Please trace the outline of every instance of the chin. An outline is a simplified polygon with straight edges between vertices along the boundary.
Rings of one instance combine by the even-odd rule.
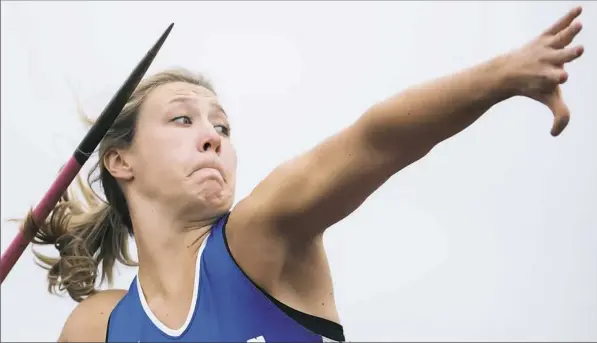
[[[219,189],[221,190],[210,192],[205,190],[199,194],[194,200],[199,203],[197,205],[206,210],[206,212],[219,212],[224,213],[230,210],[232,206],[234,199],[234,195],[232,191],[227,189]]]

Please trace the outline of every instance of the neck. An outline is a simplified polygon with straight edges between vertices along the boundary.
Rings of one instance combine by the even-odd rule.
[[[176,214],[157,204],[139,199],[135,199],[128,204],[135,204],[129,208],[135,234],[135,239],[138,251],[139,265],[138,277],[143,287],[143,291],[148,298],[155,296],[166,297],[177,294],[193,286],[196,262],[201,244],[206,237],[211,227],[215,222],[214,218],[203,220],[183,220],[184,216]]]

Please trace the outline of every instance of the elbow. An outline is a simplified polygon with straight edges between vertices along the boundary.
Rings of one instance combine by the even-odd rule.
[[[440,140],[440,133],[436,124],[429,122],[429,120],[423,120],[422,116],[414,114],[406,105],[398,106],[394,104],[391,106],[384,101],[371,107],[357,122],[371,143],[378,146],[391,148],[396,145],[408,146],[414,149],[423,151],[432,149]]]
[[[362,139],[363,143],[371,155],[378,161],[392,170],[392,172],[396,172],[426,156],[439,142],[432,134],[426,134],[421,130],[417,130],[408,125],[399,125],[387,123],[373,119],[369,119],[364,117],[361,125]]]
[[[375,160],[378,161],[378,164],[391,175],[418,161],[426,156],[437,145],[425,140],[418,140],[400,139],[398,138],[371,145],[369,150],[371,155],[375,156]]]
[[[401,146],[394,149],[395,151],[391,154],[390,158],[390,162],[392,166],[396,172],[422,159],[432,150],[435,145],[430,144],[421,142],[416,142],[413,144],[409,144],[405,143]]]

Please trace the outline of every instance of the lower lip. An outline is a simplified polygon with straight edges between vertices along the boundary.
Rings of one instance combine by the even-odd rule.
[[[223,177],[220,171],[214,168],[203,168],[194,172],[193,174],[198,174],[204,177],[214,177],[219,179],[223,179]]]

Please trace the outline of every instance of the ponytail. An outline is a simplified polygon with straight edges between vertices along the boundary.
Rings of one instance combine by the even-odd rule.
[[[123,223],[123,219],[114,207],[104,201],[95,194],[89,185],[84,185],[79,176],[77,182],[83,201],[76,199],[74,195],[74,190],[72,186],[63,196],[52,212],[48,220],[40,226],[32,241],[36,245],[54,245],[60,254],[58,258],[50,257],[33,250],[38,265],[48,270],[48,292],[53,293],[67,291],[72,299],[79,302],[96,292],[96,284],[99,275],[100,283],[107,280],[110,285],[113,280],[113,270],[116,260],[127,266],[137,265],[130,257],[128,246],[128,234],[127,225]],[[30,212],[25,221],[24,228],[30,228],[34,225]],[[101,265],[101,275],[99,269]]]

